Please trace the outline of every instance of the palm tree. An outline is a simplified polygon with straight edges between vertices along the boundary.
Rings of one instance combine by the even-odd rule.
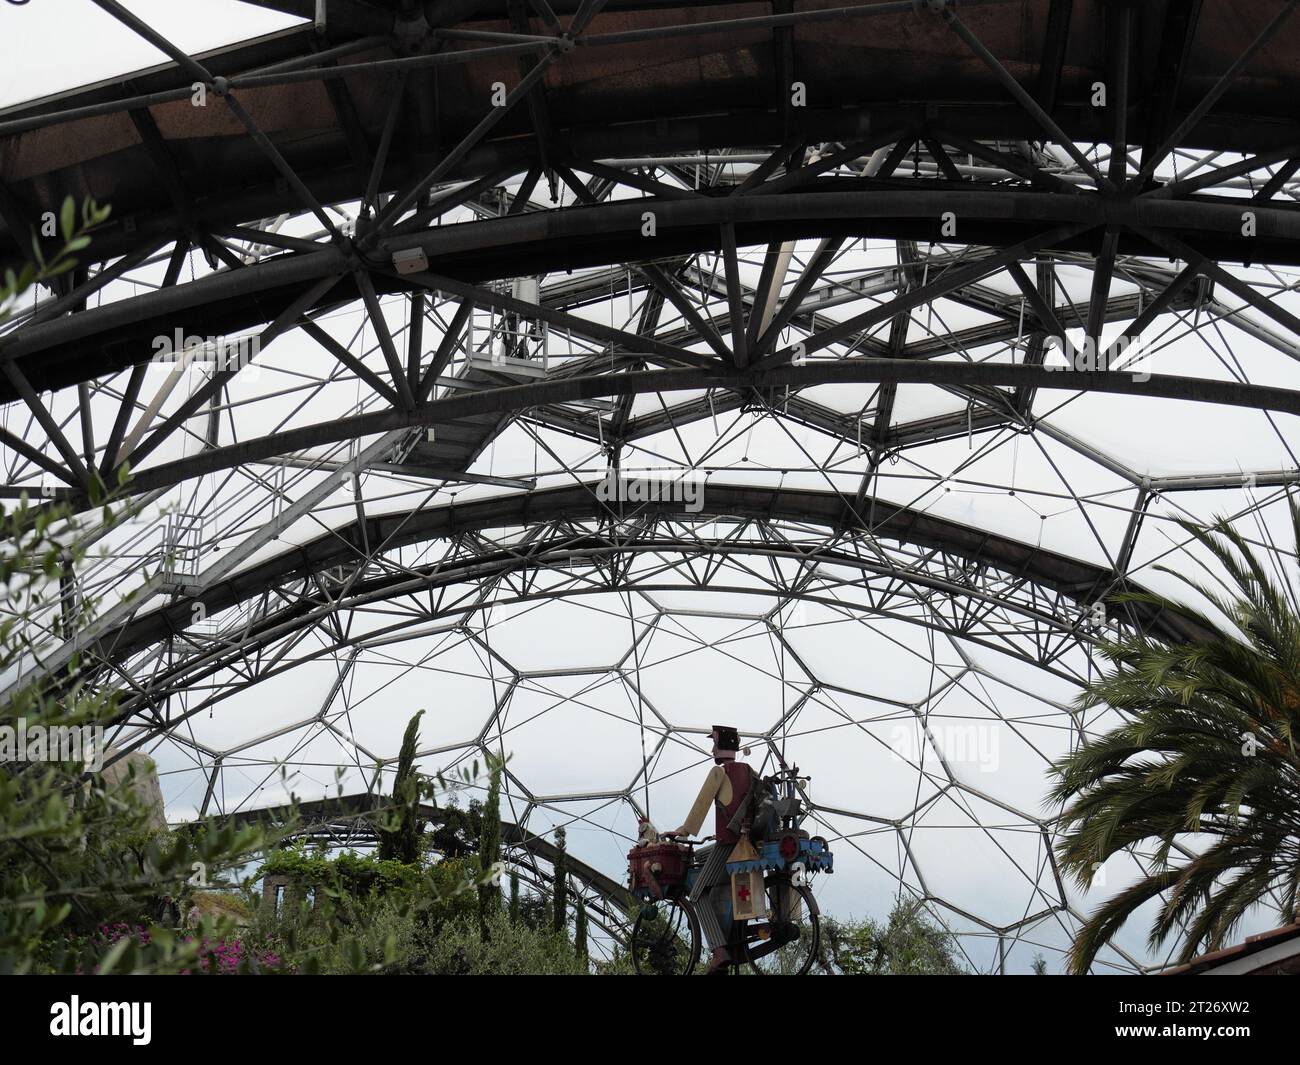
[[[1084,887],[1107,858],[1136,845],[1154,846],[1156,860],[1147,875],[1099,907],[1077,933],[1069,959],[1071,971],[1085,973],[1098,952],[1141,905],[1159,897],[1161,901],[1148,935],[1154,949],[1178,932],[1182,938],[1180,961],[1223,946],[1249,908],[1271,902],[1286,921],[1296,921],[1300,876],[1300,769],[1294,737],[1300,717],[1300,615],[1295,582],[1270,565],[1221,517],[1211,528],[1182,527],[1211,553],[1226,573],[1221,592],[1179,572],[1160,566],[1212,603],[1221,619],[1150,593],[1124,593],[1111,601],[1144,602],[1194,620],[1206,634],[1193,642],[1172,644],[1143,633],[1128,633],[1099,644],[1110,667],[1080,695],[1081,710],[1106,705],[1129,715],[1124,724],[1081,745],[1053,766],[1052,804],[1063,807],[1058,855],[1064,869]],[[1300,547],[1300,506],[1289,506],[1296,543]]]

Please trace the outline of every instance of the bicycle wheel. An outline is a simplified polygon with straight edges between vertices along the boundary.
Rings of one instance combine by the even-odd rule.
[[[820,941],[819,910],[808,885],[793,885],[788,875],[768,877],[765,883],[768,905],[767,919],[747,921],[744,942],[747,962],[754,973],[764,975],[806,975],[817,958]]]
[[[701,937],[697,917],[691,904],[684,899],[663,901],[643,907],[634,925],[629,941],[629,949],[634,969],[638,975],[689,975],[698,963],[701,949]]]

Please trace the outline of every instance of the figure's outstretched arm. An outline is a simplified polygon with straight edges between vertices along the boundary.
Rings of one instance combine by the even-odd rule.
[[[695,836],[699,831],[723,783],[726,779],[725,770],[720,766],[714,766],[706,777],[699,793],[682,825],[669,834],[683,836]]]

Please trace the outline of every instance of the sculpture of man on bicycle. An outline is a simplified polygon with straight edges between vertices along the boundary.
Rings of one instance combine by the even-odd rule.
[[[774,776],[760,778],[750,765],[736,759],[741,745],[736,728],[715,725],[711,733],[714,763],[683,825],[660,838],[647,821],[642,823],[642,836],[628,856],[631,894],[641,904],[628,942],[635,971],[644,974],[690,974],[700,958],[702,929],[712,951],[709,974],[718,974],[747,963],[756,973],[807,973],[819,950],[819,912],[807,880],[813,874],[833,871],[833,857],[825,839],[811,836],[800,827],[809,813],[804,785],[809,780],[777,756],[780,767]],[[711,806],[714,811],[713,846],[697,850],[691,837],[702,827]]]
[[[712,729],[714,767],[710,770],[683,824],[673,832],[665,833],[668,838],[693,836],[699,831],[711,806],[715,813],[714,845],[696,853],[697,860],[703,859],[703,866],[689,895],[690,901],[697,906],[697,917],[712,953],[708,974],[720,974],[732,960],[718,917],[718,893],[728,882],[726,864],[736,843],[740,840],[744,812],[748,805],[755,776],[751,766],[736,759],[740,744],[737,729],[716,724]]]

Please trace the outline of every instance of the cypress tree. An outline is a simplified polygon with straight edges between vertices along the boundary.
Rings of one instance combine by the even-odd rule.
[[[587,915],[584,901],[579,897],[575,919],[575,951],[578,958],[583,964],[584,970],[589,962],[589,956],[587,938]]]
[[[501,763],[490,754],[487,756],[490,772],[490,780],[487,799],[483,806],[479,842],[479,866],[480,870],[479,905],[481,926],[485,929],[488,914],[500,904],[500,885],[484,881],[492,872],[501,855],[500,791]]]
[[[554,862],[553,907],[553,930],[557,933],[564,933],[567,929],[567,858],[565,846],[565,830],[561,827],[556,829],[556,844],[558,852]]]
[[[423,826],[419,819],[418,807],[420,795],[419,777],[413,766],[418,744],[418,722],[424,711],[420,709],[408,722],[399,756],[392,794],[393,803],[397,811],[398,822],[394,829],[379,829],[378,857],[382,860],[392,859],[408,864],[417,864],[419,857],[419,847]]]

